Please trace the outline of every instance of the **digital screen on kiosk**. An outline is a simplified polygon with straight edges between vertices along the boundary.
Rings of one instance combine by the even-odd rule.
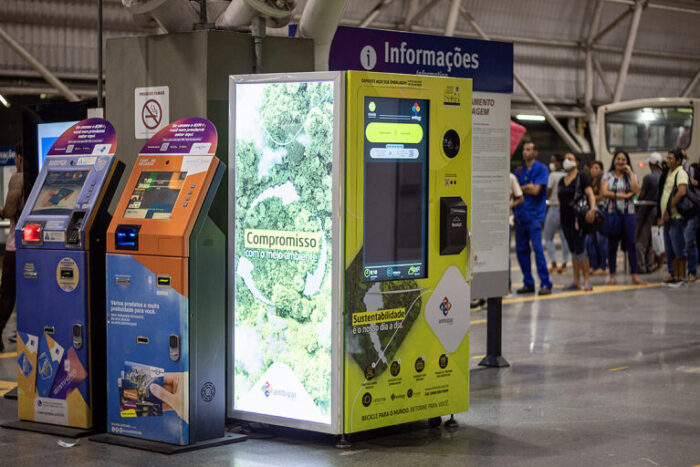
[[[39,123],[37,126],[37,139],[38,169],[40,170],[49,151],[58,138],[67,130],[80,121],[75,121],[69,121],[45,123]]]
[[[429,101],[420,99],[364,97],[364,196],[363,281],[403,280],[426,277],[427,235],[427,204]]]
[[[53,215],[67,215],[71,213],[78,199],[79,195],[86,180],[89,170],[84,170],[80,171],[48,171],[45,179],[35,203],[30,214]]]
[[[128,218],[151,219],[169,219],[180,192],[183,188],[187,172],[162,171],[164,172],[142,172],[132,193],[123,217]]]
[[[331,424],[331,392],[332,228],[333,224],[332,181],[334,122],[340,109],[334,104],[334,81],[298,81],[267,83],[240,83],[235,86],[235,113],[233,135],[235,139],[235,221],[233,246],[234,264],[230,276],[234,283],[234,307],[233,410],[324,424]]]

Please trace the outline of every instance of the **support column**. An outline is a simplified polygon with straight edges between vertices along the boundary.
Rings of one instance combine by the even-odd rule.
[[[603,0],[596,0],[596,3],[586,43],[585,54],[585,77],[584,100],[584,109],[590,132],[593,143],[593,150],[597,155],[598,151],[598,137],[596,113],[593,108],[592,103],[594,92],[593,84],[594,80],[593,52],[592,45],[594,41],[594,35],[599,29],[603,6]]]
[[[502,355],[502,297],[487,298],[487,350],[485,358],[480,361],[478,365],[481,366],[501,368],[511,366]]]
[[[630,26],[622,60],[613,98],[613,102],[619,102],[622,97],[633,50],[639,25],[641,18],[643,7],[644,6],[642,0],[636,0],[634,7],[634,12]]]
[[[447,36],[454,36],[455,31],[461,4],[461,0],[451,0],[451,3],[446,23],[444,35]]]

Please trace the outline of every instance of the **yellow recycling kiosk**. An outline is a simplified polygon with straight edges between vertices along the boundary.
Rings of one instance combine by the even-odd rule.
[[[229,186],[233,197],[229,202],[229,417],[336,434],[344,434],[465,411],[468,407],[469,367],[469,232],[471,137],[471,80],[349,71],[345,72],[231,76]]]

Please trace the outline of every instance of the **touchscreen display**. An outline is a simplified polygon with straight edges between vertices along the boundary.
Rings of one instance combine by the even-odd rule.
[[[426,277],[427,225],[427,198],[429,101],[420,99],[365,97],[364,106],[364,203],[363,280],[368,281],[399,280]]]
[[[31,210],[31,214],[52,215],[67,215],[71,213],[77,201],[88,174],[88,170],[81,171],[49,171],[39,193],[37,200]]]
[[[129,203],[123,217],[128,218],[153,219],[169,219],[176,201],[184,184],[187,172],[142,172],[134,190],[130,197]]]

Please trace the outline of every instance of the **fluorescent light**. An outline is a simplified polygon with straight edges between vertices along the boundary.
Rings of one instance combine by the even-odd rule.
[[[649,108],[644,108],[641,113],[640,116],[640,120],[643,121],[652,121],[656,120],[656,115],[653,109]]]
[[[7,108],[9,108],[11,105],[5,98],[1,93],[0,95],[0,103],[1,103]]]
[[[540,115],[524,114],[516,114],[516,119],[523,121],[544,121],[546,120],[544,116]]]

